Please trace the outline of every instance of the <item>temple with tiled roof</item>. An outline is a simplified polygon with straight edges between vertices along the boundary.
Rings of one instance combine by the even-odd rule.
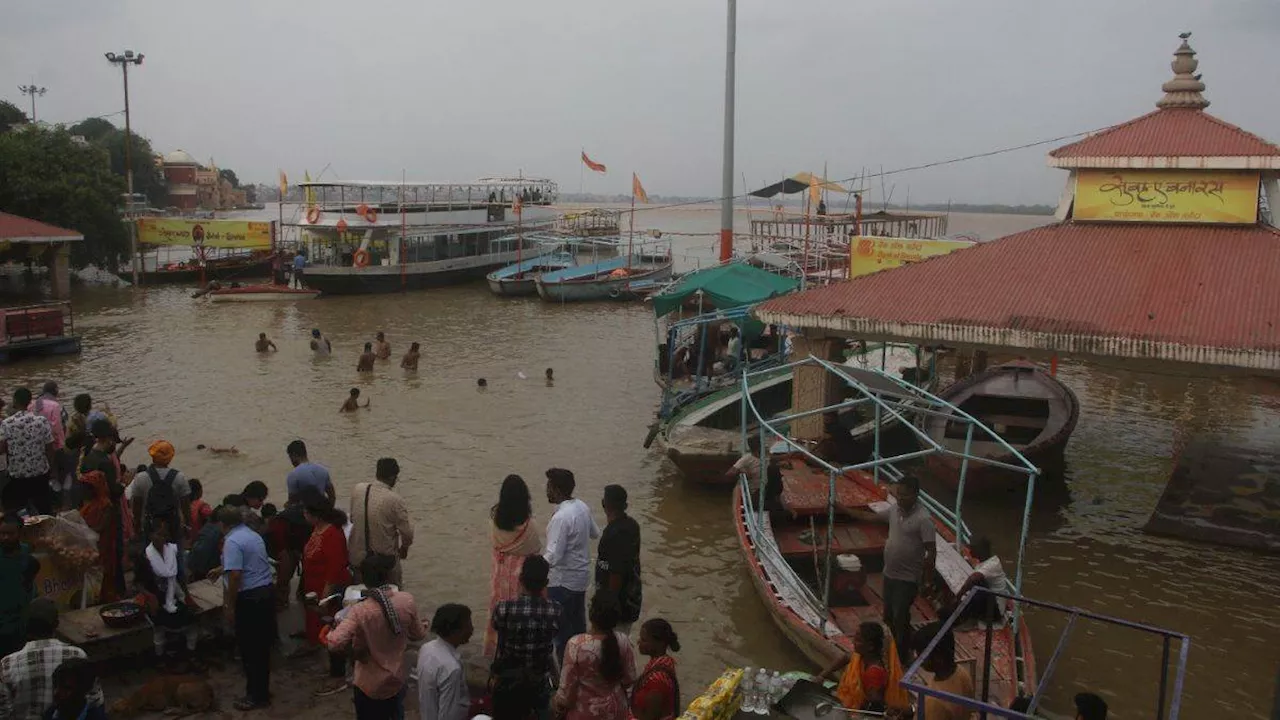
[[[1066,355],[1115,357],[1227,366],[1270,375],[1280,371],[1280,236],[1271,214],[1280,202],[1280,147],[1210,114],[1195,56],[1184,35],[1155,111],[1050,152],[1049,164],[1071,172],[1056,215],[1059,222],[911,264],[766,302],[756,310],[761,320],[804,330],[803,352],[824,353],[843,338],[879,339],[1046,356]]]

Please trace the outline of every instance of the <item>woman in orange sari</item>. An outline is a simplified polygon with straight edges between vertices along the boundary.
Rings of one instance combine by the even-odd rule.
[[[854,651],[849,657],[827,668],[821,678],[832,678],[842,665],[846,667],[837,687],[836,695],[844,707],[882,713],[890,709],[905,709],[909,707],[909,696],[899,685],[903,672],[892,638],[879,622],[863,622],[853,638]]]
[[[112,501],[105,474],[95,470],[81,474],[80,481],[85,487],[83,491],[84,500],[79,511],[86,524],[98,534],[99,561],[103,572],[103,576],[98,603],[114,602],[119,599],[124,584],[122,558],[123,548],[122,528],[118,509]]]
[[[541,539],[537,529],[532,522],[532,512],[530,494],[526,483],[520,476],[512,474],[506,477],[501,487],[498,503],[493,506],[491,513],[491,538],[493,559],[489,608],[491,613],[498,602],[517,598],[520,593],[519,577],[525,556],[542,553]],[[486,657],[492,657],[495,651],[497,638],[491,623],[486,626],[484,652]]]

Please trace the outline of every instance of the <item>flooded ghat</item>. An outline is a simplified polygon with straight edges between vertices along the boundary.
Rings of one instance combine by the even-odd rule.
[[[395,456],[403,469],[398,490],[408,499],[419,534],[405,568],[406,583],[426,606],[457,600],[482,609],[488,597],[488,510],[506,473],[519,473],[533,485],[538,523],[551,516],[540,492],[546,467],[567,466],[578,476],[578,495],[597,509],[604,484],[627,486],[644,539],[645,616],[667,616],[682,636],[681,681],[690,689],[711,681],[727,663],[805,668],[805,661],[771,625],[741,566],[727,492],[683,484],[659,453],[641,447],[660,395],[651,378],[653,323],[651,309],[639,304],[556,305],[532,299],[499,299],[480,284],[400,295],[331,298],[293,304],[210,304],[191,300],[185,287],[134,292],[100,287],[76,289],[76,328],[84,335],[84,356],[8,365],[0,374],[5,387],[57,378],[66,398],[88,391],[119,415],[125,435],[139,438],[125,460],[137,465],[149,439],[165,437],[179,449],[173,466],[203,481],[211,501],[258,479],[269,484],[272,502],[283,502],[287,441],[306,439],[314,459],[331,467],[342,499],[355,483],[370,480],[378,457]],[[1079,395],[1083,412],[1067,450],[1066,482],[1044,487],[1036,500],[1028,550],[1026,595],[1186,632],[1193,637],[1182,716],[1264,718],[1269,711],[1280,652],[1280,606],[1275,602],[1280,557],[1148,536],[1141,531],[1165,486],[1180,433],[1265,442],[1280,430],[1280,386],[1268,380],[1201,378],[1144,372],[1140,367],[1064,363],[1061,376]],[[1154,706],[1160,647],[1148,637],[1081,624],[1060,661],[1047,707],[1064,712],[1076,690],[1103,693],[1119,717],[1139,717]],[[997,504],[969,508],[969,523],[1011,559],[1019,512]],[[993,237],[1046,219],[954,215],[951,230]],[[379,330],[386,332],[395,353],[370,376],[354,372],[358,348]],[[714,212],[676,212],[644,219],[649,226],[697,232],[716,221]],[[1063,617],[1037,612],[1030,621],[1042,664],[1048,658]],[[334,357],[315,361],[306,345],[310,328],[320,328],[333,340]],[[415,340],[424,346],[419,372],[407,375],[394,360]],[[340,416],[337,408],[353,386],[373,403],[369,411]],[[261,357],[252,350],[257,333],[265,331],[281,351]],[[238,446],[241,457],[208,456],[195,445]],[[710,243],[699,237],[684,249],[709,254]],[[546,367],[555,368],[554,388],[541,380]],[[488,379],[488,391],[477,391],[478,377]]]

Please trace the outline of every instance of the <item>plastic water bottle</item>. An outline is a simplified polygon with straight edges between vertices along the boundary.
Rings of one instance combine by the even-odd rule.
[[[784,693],[784,680],[776,669],[772,675],[769,682],[768,700],[764,705],[764,710],[762,714],[768,714],[771,708],[781,700]]]
[[[740,711],[746,713],[754,713],[753,697],[754,693],[753,680],[753,668],[747,666],[744,671],[740,685],[740,690],[742,701]]]
[[[754,683],[755,693],[755,698],[752,708],[754,713],[760,715],[769,715],[771,704],[769,698],[770,677],[766,669],[760,668],[758,672]]]

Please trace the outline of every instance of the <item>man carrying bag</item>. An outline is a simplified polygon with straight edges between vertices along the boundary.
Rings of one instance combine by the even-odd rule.
[[[356,484],[352,491],[349,516],[353,524],[349,541],[349,553],[353,567],[357,569],[367,557],[384,556],[380,561],[391,567],[387,580],[398,587],[402,584],[401,560],[406,558],[414,536],[414,531],[403,499],[393,491],[399,475],[399,464],[392,457],[377,460],[376,473],[377,482]]]

